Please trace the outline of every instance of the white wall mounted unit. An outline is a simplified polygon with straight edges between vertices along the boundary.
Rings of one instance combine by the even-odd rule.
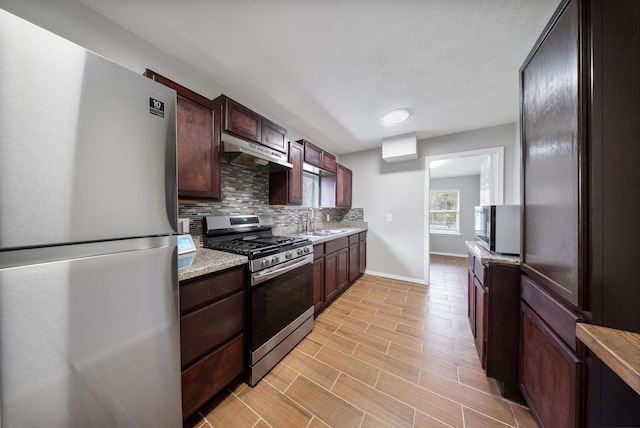
[[[414,160],[418,158],[417,151],[417,138],[416,134],[407,134],[403,135],[382,139],[382,157],[385,162],[390,163],[410,160]]]

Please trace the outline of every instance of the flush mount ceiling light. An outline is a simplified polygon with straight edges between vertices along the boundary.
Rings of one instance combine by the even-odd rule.
[[[405,121],[409,118],[411,114],[408,109],[395,109],[384,114],[382,121],[386,124],[396,124],[401,123]]]

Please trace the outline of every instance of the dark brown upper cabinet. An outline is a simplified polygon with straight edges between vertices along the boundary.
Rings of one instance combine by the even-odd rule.
[[[336,164],[336,175],[320,175],[320,207],[351,208],[352,202],[352,171],[349,169],[339,164]]]
[[[227,132],[250,141],[266,146],[283,153],[287,153],[288,146],[287,133],[286,129],[265,118],[259,114],[224,95],[221,95],[213,101],[222,107],[222,132]]]
[[[284,128],[268,120],[269,119],[262,118],[262,144],[269,147],[282,152],[286,153],[288,140],[287,139],[287,130]]]
[[[293,165],[292,170],[272,172],[269,175],[269,204],[274,205],[302,205],[303,197],[303,146],[297,142],[289,141],[288,161]]]
[[[334,155],[323,150],[307,140],[302,139],[297,141],[299,143],[304,144],[304,162],[315,167],[320,168],[322,172],[336,174],[336,159]]]
[[[178,174],[178,197],[183,200],[219,200],[221,196],[221,186],[219,148],[219,138],[214,132],[214,105],[212,101],[169,79],[147,68],[144,75],[175,90],[177,94],[177,152]]]

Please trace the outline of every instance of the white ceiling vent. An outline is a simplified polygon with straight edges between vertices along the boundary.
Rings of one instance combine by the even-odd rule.
[[[394,137],[386,138],[382,140],[382,157],[385,162],[390,163],[409,160],[414,160],[418,158],[417,151],[417,138],[416,134],[408,134]]]

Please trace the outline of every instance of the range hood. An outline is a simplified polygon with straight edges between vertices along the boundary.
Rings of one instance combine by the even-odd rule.
[[[244,167],[267,172],[289,170],[294,166],[286,160],[288,160],[287,155],[225,133],[223,133],[221,142],[222,148],[222,161],[228,163]]]

